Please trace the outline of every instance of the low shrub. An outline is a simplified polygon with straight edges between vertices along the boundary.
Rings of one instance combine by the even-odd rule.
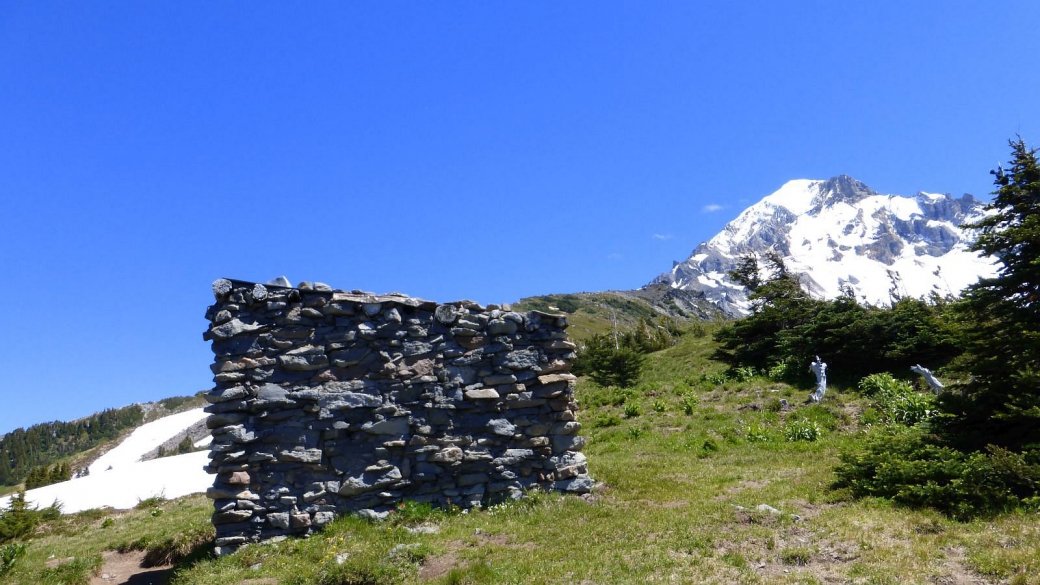
[[[766,442],[770,440],[770,437],[766,428],[757,424],[751,424],[745,429],[744,438],[749,442]]]
[[[936,413],[936,406],[935,397],[931,394],[916,391],[908,382],[896,379],[887,373],[869,375],[860,380],[859,387],[862,393],[874,399],[873,407],[877,410],[879,420],[883,422],[894,422],[912,426],[929,420]]]
[[[133,509],[140,510],[144,510],[152,508],[157,508],[161,505],[166,502],[165,494],[161,493],[144,499],[138,499],[138,502]]]
[[[724,384],[730,380],[725,372],[715,372],[717,373],[707,374],[704,377],[704,381],[716,386]]]
[[[25,492],[23,491],[12,496],[6,508],[0,510],[0,543],[9,541],[29,535],[41,522],[57,519],[60,515],[60,503],[56,502],[47,508],[39,509],[28,504],[25,499]]]
[[[779,398],[774,397],[768,400],[765,405],[765,410],[769,412],[780,412],[783,408],[783,404]]]
[[[734,369],[732,373],[734,379],[741,383],[746,383],[751,381],[757,374],[757,372],[755,368],[751,366],[743,366]]]
[[[805,547],[790,547],[782,550],[779,555],[780,561],[786,565],[803,566],[808,565],[814,553],[811,548]]]
[[[635,396],[635,390],[616,387],[607,387],[603,388],[585,388],[580,398],[581,406],[586,407],[609,406],[622,406],[629,400]]]
[[[790,442],[799,441],[814,442],[818,440],[821,434],[820,426],[816,422],[809,420],[798,420],[789,422],[785,427],[784,432],[785,439]]]
[[[406,500],[398,504],[391,512],[390,518],[391,524],[402,525],[411,525],[420,524],[428,520],[445,515],[443,511],[435,508],[429,503],[422,503]]]
[[[790,369],[788,362],[784,361],[785,362],[778,362],[767,370],[767,377],[775,381],[781,381],[785,380],[789,373]]]
[[[861,379],[858,385],[860,392],[867,397],[873,397],[881,393],[893,393],[897,394],[912,390],[907,382],[895,379],[891,374],[884,372],[869,375]]]
[[[0,576],[2,576],[11,570],[18,558],[24,555],[27,545],[23,543],[11,543],[0,548]]]
[[[840,408],[830,404],[814,404],[798,409],[792,416],[792,420],[801,421],[809,421],[816,424],[820,430],[833,431],[838,429],[842,420],[847,419],[847,415],[842,412]]]
[[[688,415],[692,415],[698,403],[698,400],[696,396],[689,394],[687,394],[682,397],[682,406],[684,414]]]
[[[701,446],[698,452],[698,458],[704,458],[710,456],[710,455],[719,451],[719,447],[717,443],[713,440],[709,438],[704,441]]]
[[[964,521],[980,517],[988,517],[1016,508],[1040,509],[1040,449],[1017,454],[991,445],[987,451],[966,453],[940,444],[935,436],[926,433],[919,427],[908,428],[893,426],[875,432],[857,449],[843,453],[837,469],[834,487],[849,489],[854,497],[882,497],[907,506],[933,508],[955,519]]]
[[[615,426],[621,424],[622,420],[616,413],[600,413],[595,415],[589,423],[589,428],[603,428]]]

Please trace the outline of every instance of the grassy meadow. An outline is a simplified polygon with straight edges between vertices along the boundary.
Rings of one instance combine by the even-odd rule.
[[[172,561],[171,582],[179,584],[572,583],[1040,583],[1040,516],[1023,512],[966,523],[955,522],[933,511],[904,509],[879,499],[851,500],[844,491],[831,489],[839,454],[872,431],[861,417],[868,401],[855,393],[831,388],[821,405],[804,405],[809,388],[796,388],[747,372],[737,380],[709,358],[715,346],[708,334],[686,334],[675,347],[649,355],[639,384],[629,389],[601,388],[582,378],[577,389],[590,472],[602,486],[587,498],[537,493],[527,499],[464,514],[407,503],[383,524],[344,517],[310,538],[247,547],[232,556],[212,557],[209,501],[199,495],[172,502],[145,502],[132,512],[90,511],[43,524],[0,581],[4,583],[88,583],[91,576],[101,574],[109,551],[142,551],[150,562]]]

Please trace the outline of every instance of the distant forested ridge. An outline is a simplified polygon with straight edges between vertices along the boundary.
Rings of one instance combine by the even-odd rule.
[[[85,418],[70,422],[58,421],[38,424],[25,429],[20,428],[0,437],[0,486],[14,486],[24,481],[33,469],[47,466],[59,460],[91,448],[104,441],[116,438],[125,430],[138,426],[143,421],[144,412],[138,404],[116,409],[108,409]]]

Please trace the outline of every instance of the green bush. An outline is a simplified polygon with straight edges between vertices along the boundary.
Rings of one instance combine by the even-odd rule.
[[[1040,508],[1040,449],[1017,454],[991,445],[986,452],[965,453],[939,444],[934,436],[927,434],[919,427],[909,428],[893,426],[874,433],[859,449],[843,453],[836,474],[835,487],[849,489],[854,497],[883,497],[908,506],[934,508],[953,518],[960,520],[991,516],[1016,508]]]
[[[585,387],[579,399],[583,408],[589,408],[601,406],[623,406],[627,401],[635,396],[635,392],[629,388],[607,387]]]
[[[2,576],[12,569],[17,559],[25,554],[26,544],[22,543],[11,543],[0,548],[0,576]]]
[[[698,403],[698,400],[696,396],[689,394],[687,394],[682,396],[682,406],[684,414],[688,415],[692,415]]]
[[[701,446],[698,453],[698,457],[703,458],[710,456],[710,455],[719,451],[719,447],[717,443],[713,440],[709,438],[704,441]]]
[[[888,408],[894,419],[898,422],[911,426],[931,419],[936,411],[936,405],[934,395],[914,392],[907,395],[894,397]]]
[[[631,418],[635,417],[640,416],[641,412],[637,403],[630,403],[625,405],[624,413],[627,417]]]
[[[713,385],[720,385],[724,384],[730,380],[725,372],[715,372],[717,373],[708,374],[704,376],[704,380]]]
[[[745,439],[749,442],[766,442],[770,440],[770,437],[765,427],[757,424],[751,424],[746,429],[744,435]]]
[[[813,549],[806,547],[790,547],[782,550],[779,555],[780,561],[786,565],[804,566],[809,563],[815,553]]]
[[[798,409],[792,416],[792,420],[801,421],[801,420],[813,422],[822,430],[833,431],[838,429],[841,421],[848,418],[838,407],[832,405],[818,404],[814,404],[809,406]]]
[[[596,335],[586,341],[580,350],[574,364],[574,372],[580,375],[589,375],[599,386],[618,386],[623,388],[631,386],[638,380],[642,370],[645,357],[641,347],[624,345],[614,341],[612,337],[604,335]]]
[[[23,537],[29,534],[42,522],[55,519],[60,516],[60,504],[56,501],[52,506],[42,509],[29,506],[25,499],[25,492],[23,491],[12,496],[6,509],[0,510],[0,543]]]
[[[744,366],[733,369],[733,376],[739,383],[746,383],[751,381],[757,374],[757,372],[755,368],[751,366]]]
[[[602,428],[620,425],[622,421],[618,414],[611,413],[598,413],[589,424],[590,428]]]
[[[767,376],[774,381],[781,381],[786,379],[790,369],[788,361],[780,361],[767,370]]]
[[[859,381],[858,386],[861,393],[868,397],[874,397],[880,394],[903,394],[911,392],[913,390],[909,383],[904,381],[895,379],[891,374],[884,372],[869,375],[864,377]]]
[[[406,500],[398,504],[391,512],[390,519],[393,524],[406,525],[421,524],[421,523],[443,515],[442,511],[433,508],[432,504],[428,503],[422,503]]]
[[[144,499],[138,499],[138,502],[133,509],[140,510],[151,509],[157,508],[161,505],[166,502],[165,493],[161,493]]]
[[[820,426],[816,422],[809,420],[797,420],[788,423],[785,427],[784,432],[785,439],[790,442],[799,441],[813,442],[819,439],[821,432]]]
[[[874,399],[873,407],[877,410],[880,419],[884,422],[896,422],[911,426],[929,420],[936,411],[936,401],[934,395],[916,391],[908,382],[896,379],[886,372],[867,376],[860,380],[859,387],[862,393]]]

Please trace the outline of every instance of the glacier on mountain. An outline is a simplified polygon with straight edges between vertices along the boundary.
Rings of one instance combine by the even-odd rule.
[[[984,216],[984,203],[970,195],[960,197],[922,192],[912,197],[880,194],[847,175],[825,180],[792,180],[747,209],[710,240],[699,245],[685,262],[676,262],[671,271],[658,277],[651,284],[666,283],[677,289],[702,292],[728,314],[745,315],[750,309],[745,290],[726,275],[743,255],[752,254],[760,257],[773,250],[783,256],[791,273],[798,275],[804,287],[816,298],[836,298],[848,286],[860,302],[886,306],[895,298],[958,295],[968,284],[996,274],[997,262],[968,249],[977,234],[959,227]]]

